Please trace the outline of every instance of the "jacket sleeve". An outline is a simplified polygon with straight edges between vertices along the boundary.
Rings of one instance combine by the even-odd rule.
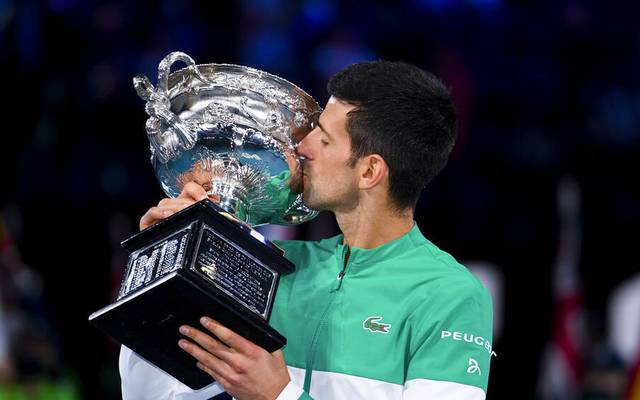
[[[292,381],[291,380],[276,399],[277,400],[313,400],[313,398],[301,388]]]
[[[224,391],[220,385],[215,382],[199,390],[194,391],[171,376],[147,361],[125,346],[121,346],[119,362],[119,368],[121,379],[122,400],[171,400],[175,399],[186,400],[203,400],[208,399]]]
[[[449,283],[424,301],[411,316],[412,336],[409,350],[411,354],[403,391],[403,399],[422,399],[426,398],[449,399],[485,399],[492,353],[492,308],[490,296],[485,288],[475,280],[466,279]]]

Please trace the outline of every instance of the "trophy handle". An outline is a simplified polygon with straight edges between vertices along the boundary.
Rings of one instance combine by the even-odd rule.
[[[170,73],[171,66],[177,61],[181,61],[186,64],[189,71],[192,74],[203,83],[211,83],[211,80],[204,76],[197,67],[194,60],[188,55],[182,52],[177,51],[169,54],[160,62],[158,70],[158,90],[166,94],[168,91],[168,77]]]
[[[180,61],[184,62],[191,71],[195,72],[197,69],[195,66],[195,62],[190,56],[185,53],[181,52],[172,52],[163,58],[159,65],[158,70],[157,90],[166,95],[168,91],[168,79],[170,72],[171,67],[175,62]]]
[[[152,152],[158,159],[162,163],[177,159],[183,151],[191,149],[195,145],[197,137],[182,120],[182,119],[171,110],[168,89],[168,82],[171,66],[178,61],[184,62],[190,70],[194,72],[198,79],[204,79],[195,65],[195,61],[185,53],[179,52],[172,52],[163,59],[158,68],[158,79],[156,88],[145,75],[139,75],[133,78],[133,85],[139,97],[146,101],[145,110],[150,117],[146,123],[146,129],[152,148]]]
[[[148,101],[150,100],[155,89],[147,77],[143,75],[138,75],[133,78],[134,87],[137,93],[143,100]]]

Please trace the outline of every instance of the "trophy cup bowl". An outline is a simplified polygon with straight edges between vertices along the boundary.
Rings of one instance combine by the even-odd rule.
[[[205,199],[138,233],[121,243],[130,254],[117,301],[91,314],[89,321],[108,335],[193,389],[199,389],[211,383],[213,379],[195,366],[195,360],[177,347],[180,325],[198,326],[200,316],[209,316],[270,352],[286,345],[286,338],[269,326],[268,322],[280,275],[293,271],[294,265],[283,257],[283,252],[251,227],[262,223],[298,224],[316,216],[317,212],[305,206],[290,165],[302,165],[295,153],[295,146],[312,129],[321,109],[311,96],[284,79],[249,67],[227,64],[197,64],[186,54],[174,51],[159,63],[157,86],[153,86],[146,76],[135,76],[134,87],[144,101],[147,115],[146,130],[150,142],[151,162],[163,190],[170,197],[177,197],[188,182],[194,181],[202,185],[214,201]],[[171,73],[169,68],[177,61],[185,62],[186,67]]]

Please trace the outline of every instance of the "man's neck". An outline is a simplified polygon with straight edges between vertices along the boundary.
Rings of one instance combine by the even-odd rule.
[[[362,205],[346,213],[335,212],[337,222],[344,236],[344,243],[352,247],[371,249],[398,238],[410,231],[413,226],[413,213],[410,208],[400,213],[387,208],[369,207]]]

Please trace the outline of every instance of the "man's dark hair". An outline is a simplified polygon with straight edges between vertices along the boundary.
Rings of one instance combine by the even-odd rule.
[[[415,66],[401,62],[371,61],[352,65],[334,75],[329,81],[327,87],[329,94],[357,107],[348,113],[347,130],[350,136],[352,152],[351,165],[364,155],[379,154],[389,166],[390,197],[395,207],[399,210],[415,205],[423,188],[444,168],[455,142],[456,132],[456,114],[449,91],[441,81],[433,75]]]

